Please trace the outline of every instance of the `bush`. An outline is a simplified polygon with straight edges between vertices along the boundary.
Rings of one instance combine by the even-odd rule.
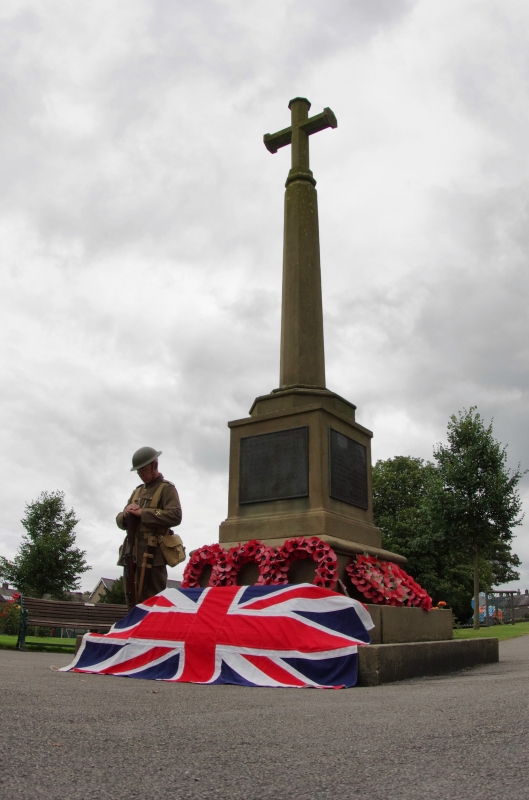
[[[20,605],[14,602],[5,602],[0,605],[0,633],[10,635],[17,635],[19,630],[20,616]]]
[[[52,631],[55,630],[48,627],[28,626],[26,632],[26,636],[33,636],[41,638],[48,638],[52,636]],[[60,628],[56,628],[57,634],[55,635],[60,636]]]
[[[123,580],[123,576],[114,581],[110,588],[105,590],[98,599],[98,603],[126,604],[126,599]]]

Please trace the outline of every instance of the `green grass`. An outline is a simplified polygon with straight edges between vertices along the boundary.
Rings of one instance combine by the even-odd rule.
[[[28,651],[32,650],[43,651],[73,653],[75,648],[75,638],[62,638],[26,636],[26,647]],[[0,649],[15,649],[17,639],[17,635],[8,635],[2,634],[0,637]]]
[[[488,627],[482,627],[478,630],[470,629],[454,629],[453,633],[454,639],[464,639],[494,637],[503,640],[509,639],[525,635],[529,635],[529,621],[514,624],[496,625]]]

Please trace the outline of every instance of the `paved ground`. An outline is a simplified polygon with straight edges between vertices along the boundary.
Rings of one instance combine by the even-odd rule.
[[[529,640],[528,636],[500,643],[500,663],[440,678],[419,679],[380,687],[332,691],[208,687],[56,672],[51,667],[69,664],[69,657],[53,654],[0,651],[1,715],[0,797],[4,800],[54,799],[61,800],[147,800],[219,798],[233,800],[320,800],[350,798],[414,800],[525,800],[529,797],[527,744],[529,740],[528,717]]]

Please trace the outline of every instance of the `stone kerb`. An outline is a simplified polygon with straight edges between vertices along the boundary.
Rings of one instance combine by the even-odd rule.
[[[476,639],[371,645],[359,648],[359,661],[358,686],[373,686],[420,677],[445,674],[480,665],[499,662],[499,640],[495,638]]]

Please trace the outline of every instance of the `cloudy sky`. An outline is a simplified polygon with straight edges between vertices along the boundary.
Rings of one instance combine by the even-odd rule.
[[[162,450],[161,469],[178,486],[184,511],[181,533],[189,549],[215,540],[227,510],[228,420],[246,416],[254,398],[278,386],[283,203],[290,148],[269,155],[261,136],[289,125],[288,101],[299,94],[310,99],[313,114],[331,106],[340,126],[311,137],[311,165],[318,182],[328,387],[357,404],[357,421],[374,431],[373,460],[407,454],[431,459],[433,444],[445,440],[448,417],[474,404],[508,449],[510,466],[529,467],[528,349],[529,256],[529,5],[523,0],[124,0],[72,3],[67,0],[3,0],[0,9],[1,174],[0,209],[1,292],[0,307],[2,514],[0,520],[0,555],[13,556],[21,539],[23,507],[43,491],[62,490],[79,517],[78,539],[92,567],[81,586],[92,590],[100,576],[117,577],[116,552],[121,536],[113,520],[138,480],[129,471],[132,452],[146,443]],[[524,562],[519,587],[529,587],[529,517],[514,546]],[[521,485],[525,506],[529,508],[529,475]]]

